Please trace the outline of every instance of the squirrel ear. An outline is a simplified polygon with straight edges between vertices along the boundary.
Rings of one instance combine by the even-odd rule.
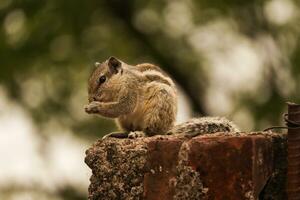
[[[94,67],[99,67],[101,63],[97,62],[95,62]]]
[[[112,73],[118,73],[119,69],[121,68],[121,64],[122,64],[118,59],[114,57],[110,57],[108,60],[108,64],[109,68]]]

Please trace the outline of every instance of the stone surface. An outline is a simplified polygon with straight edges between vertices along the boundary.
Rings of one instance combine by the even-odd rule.
[[[238,134],[218,133],[214,134],[202,135],[191,139],[185,138],[179,135],[175,136],[157,136],[145,138],[131,139],[114,139],[98,140],[91,148],[86,151],[86,157],[85,161],[92,171],[91,183],[89,187],[89,200],[104,199],[140,199],[153,200],[158,199],[163,200],[176,199],[180,200],[207,199],[258,199],[260,194],[260,199],[271,199],[273,189],[283,187],[275,182],[281,172],[273,170],[274,162],[275,140],[279,136],[276,134],[264,133]],[[265,186],[268,180],[270,180],[266,187]]]

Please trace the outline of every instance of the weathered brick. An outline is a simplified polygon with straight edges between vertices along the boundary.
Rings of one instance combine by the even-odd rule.
[[[174,187],[170,184],[171,180],[175,178],[176,174],[176,168],[178,160],[178,153],[180,149],[183,140],[173,139],[171,140],[150,140],[147,145],[148,149],[148,157],[146,166],[148,170],[144,177],[144,195],[145,199],[150,200],[157,199],[158,195],[161,199],[172,199]]]
[[[275,176],[272,170],[273,162],[273,136],[270,134],[231,134],[219,133],[217,134],[204,135],[190,139],[180,136],[158,136],[133,140],[125,139],[116,139],[100,140],[91,147],[87,152],[86,162],[92,170],[91,184],[89,187],[89,199],[141,199],[154,200],[158,199],[163,200],[176,199],[180,200],[207,199],[258,199],[258,195],[262,190],[270,176]]]
[[[257,135],[253,136],[245,136],[241,137],[231,136],[224,136],[214,137],[208,136],[195,138],[189,141],[190,146],[189,163],[194,169],[200,173],[201,180],[205,186],[209,188],[208,193],[209,199],[257,199],[260,191],[262,190],[272,172],[272,139],[261,135]]]

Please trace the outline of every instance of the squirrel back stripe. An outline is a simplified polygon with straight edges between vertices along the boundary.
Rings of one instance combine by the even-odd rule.
[[[162,83],[170,86],[174,86],[174,85],[173,81],[169,78],[163,75],[159,72],[151,70],[150,70],[143,72],[143,74],[149,81],[153,81]]]
[[[146,63],[142,63],[144,64],[140,64],[136,65],[136,69],[140,72],[141,72],[143,76],[144,76],[150,81],[154,81],[162,83],[170,86],[175,87],[175,85],[171,78],[168,75],[168,74],[158,67],[152,64]]]
[[[141,64],[137,64],[136,66],[138,71],[143,72],[148,70],[152,70],[160,72],[163,74],[166,74],[162,69],[155,65],[148,63],[143,63]]]

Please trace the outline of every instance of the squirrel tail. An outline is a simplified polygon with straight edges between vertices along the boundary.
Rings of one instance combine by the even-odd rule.
[[[208,133],[225,132],[239,132],[239,128],[232,122],[225,118],[221,117],[202,117],[200,118],[194,118],[189,120],[185,122],[174,126],[168,133],[169,135],[174,134],[184,134],[188,136],[193,137],[199,135]]]

